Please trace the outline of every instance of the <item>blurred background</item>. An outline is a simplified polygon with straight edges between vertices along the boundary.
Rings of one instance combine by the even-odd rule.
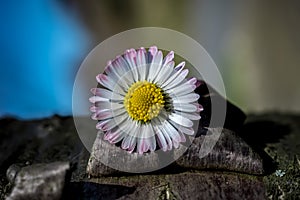
[[[291,112],[300,112],[299,66],[300,60],[300,1],[257,1],[230,1],[168,0],[162,1],[156,0],[148,1],[133,0],[129,1],[119,0],[109,0],[105,1],[95,0],[29,0],[23,3],[13,0],[0,3],[0,15],[1,25],[0,40],[1,50],[0,59],[1,63],[0,72],[0,116],[12,116],[24,119],[30,119],[50,116],[54,114],[67,115],[72,115],[72,88],[76,73],[85,56],[98,44],[107,38],[119,32],[138,27],[153,26],[173,29],[181,32],[198,41],[209,53],[217,65],[223,77],[228,99],[247,112],[264,112],[268,111]]]

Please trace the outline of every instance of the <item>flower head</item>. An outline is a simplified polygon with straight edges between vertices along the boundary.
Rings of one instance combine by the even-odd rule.
[[[148,49],[148,51],[144,48],[127,50],[123,55],[117,57],[113,60],[108,62],[103,74],[99,74],[96,78],[101,87],[90,89],[94,96],[89,99],[93,104],[90,110],[93,112],[92,119],[98,120],[96,127],[104,132],[104,139],[114,144],[120,142],[121,148],[131,152],[136,151],[141,154],[150,151],[155,151],[158,145],[164,152],[173,148],[178,148],[180,143],[186,141],[185,135],[194,135],[193,120],[199,120],[200,116],[199,112],[203,110],[202,106],[198,103],[199,95],[194,92],[199,83],[196,78],[187,79],[188,69],[184,69],[185,62],[182,62],[176,66],[173,60],[175,53],[171,51],[164,59],[162,52],[154,46]]]

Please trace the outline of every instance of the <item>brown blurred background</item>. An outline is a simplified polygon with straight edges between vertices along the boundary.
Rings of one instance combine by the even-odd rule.
[[[256,112],[272,110],[298,112],[300,111],[299,67],[300,61],[300,1],[294,1],[197,1],[169,0],[161,1],[157,0],[147,1],[134,0],[130,1],[118,0],[103,1],[95,0],[86,1],[70,0],[69,5],[76,7],[79,12],[84,25],[92,35],[94,45],[115,34],[128,29],[147,26],[163,27],[173,29],[186,34],[198,41],[208,52],[212,56],[223,76],[228,98],[247,112]]]
[[[0,93],[4,95],[0,100],[0,116],[13,116],[23,118],[37,118],[49,116],[54,114],[65,115],[72,115],[72,90],[75,76],[80,64],[92,49],[101,42],[113,35],[126,30],[139,27],[162,27],[179,31],[198,41],[209,53],[217,65],[223,77],[228,98],[247,112],[263,112],[267,111],[300,112],[299,66],[300,60],[300,1],[258,0],[237,1],[206,0],[150,0],[51,0],[39,1],[29,0],[25,3],[21,4],[16,0],[0,2],[0,19],[3,26],[0,35],[0,45],[1,49],[0,60]]]

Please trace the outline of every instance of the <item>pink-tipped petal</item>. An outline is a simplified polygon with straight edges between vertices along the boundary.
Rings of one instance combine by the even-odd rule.
[[[170,120],[165,120],[164,125],[164,126],[172,140],[173,141],[175,140],[179,142],[181,140],[180,137],[178,130],[175,129],[173,125],[168,121]]]
[[[111,91],[114,91],[112,92],[117,93],[121,95],[125,96],[126,93],[125,93],[124,89],[119,86],[116,82],[109,77],[103,74],[100,74],[96,76],[96,78],[98,82],[99,83]]]
[[[129,147],[130,142],[131,138],[131,136],[126,136],[123,140],[121,144],[121,148],[124,149],[128,149]]]
[[[90,111],[92,112],[96,112],[98,110],[96,106],[94,105],[90,107]]]
[[[157,76],[157,74],[161,71],[162,65],[162,60],[163,56],[161,51],[158,51],[154,56],[149,68],[148,79],[148,81],[152,82]]]
[[[151,46],[148,51],[151,53],[152,57],[156,54],[158,50],[156,46]]]
[[[195,84],[197,88],[198,86],[199,88],[199,86],[204,84],[204,82],[205,81],[197,80]]]
[[[174,149],[175,148],[179,148],[179,146],[180,142],[176,140],[171,141],[173,142]]]
[[[108,119],[114,117],[116,117],[125,113],[127,111],[123,109],[113,110],[108,109],[104,109],[97,112],[92,115],[93,120],[94,119],[97,120],[103,120]]]
[[[91,103],[102,102],[108,102],[109,100],[109,99],[97,96],[92,96],[94,97],[90,97],[89,100]]]
[[[146,80],[147,69],[146,64],[146,51],[142,46],[137,52],[137,68],[139,73],[140,81],[142,81]]]
[[[194,131],[195,132],[193,128],[191,127],[188,128],[186,127],[181,126],[170,120],[170,123],[180,131],[186,134],[187,135],[194,135]]]
[[[186,138],[184,134],[182,134],[184,133],[180,131],[179,134],[180,134],[180,138],[181,140],[179,141],[183,143],[186,142]]]
[[[167,86],[166,84],[165,89],[170,89],[175,87],[182,83],[185,79],[189,71],[188,69],[185,69],[180,72],[182,73],[180,73],[175,77],[173,81],[171,81]]]
[[[180,65],[180,63],[176,68],[178,69],[174,71],[176,72],[174,73],[167,79],[166,80],[162,85],[161,87],[163,88],[169,85],[175,78],[179,76],[183,69],[183,65],[182,67],[183,64]]]
[[[188,83],[190,82],[187,82],[183,83],[184,84],[177,86],[179,87],[172,88],[168,90],[165,91],[168,92],[170,96],[174,96],[176,97],[180,96],[193,92],[196,88],[197,87],[193,84]]]
[[[195,113],[189,112],[191,113],[181,112],[175,111],[176,114],[180,115],[185,118],[192,120],[199,120],[201,117],[199,113]]]
[[[151,152],[155,151],[156,147],[156,141],[154,136],[153,136],[149,138],[149,149]]]
[[[171,50],[165,58],[164,58],[163,62],[163,66],[164,66],[168,63],[174,59],[174,52],[172,51]]]
[[[158,83],[160,85],[162,85],[165,81],[166,80],[169,78],[172,73],[174,69],[175,62],[174,61],[170,61],[169,63],[162,67],[160,73],[158,73],[156,77],[155,76],[154,81]]]
[[[92,88],[91,91],[94,95],[104,98],[116,101],[122,101],[124,100],[124,96],[109,90],[101,88]]]
[[[173,103],[189,103],[193,102],[198,101],[198,100],[200,96],[199,94],[194,93],[190,93],[185,95],[184,95],[173,98]]]
[[[173,113],[169,116],[169,119],[182,126],[187,127],[191,127],[193,126],[193,122],[189,119],[185,118],[181,115],[180,115]]]
[[[167,150],[171,150],[173,145],[172,141],[166,126],[165,126],[161,117],[158,117],[159,122],[160,120],[160,125],[158,125],[158,128],[159,130],[163,135],[166,141],[167,145]]]
[[[127,50],[124,55],[125,60],[128,64],[131,71],[133,77],[133,81],[136,82],[139,80],[139,75],[138,75],[136,59],[137,54],[135,50],[136,49],[129,49],[131,50]]]
[[[173,106],[174,106],[174,110],[178,111],[187,112],[197,112],[197,111],[199,107],[198,105],[181,103],[177,104],[179,103],[174,103]]]
[[[185,64],[185,61],[184,61],[180,63],[174,68],[175,69],[173,70],[180,71],[184,68]]]
[[[111,130],[118,127],[119,126],[125,121],[129,118],[128,117],[126,114],[122,114],[120,115],[115,117],[111,119],[106,120],[98,122],[96,126],[96,128],[101,130],[106,131]]]
[[[159,146],[163,151],[167,151],[167,144],[166,140],[160,130],[157,128],[157,132],[156,137],[157,135],[157,141]]]
[[[197,112],[200,112],[204,110],[203,106],[200,104],[196,105],[199,106],[197,108]]]

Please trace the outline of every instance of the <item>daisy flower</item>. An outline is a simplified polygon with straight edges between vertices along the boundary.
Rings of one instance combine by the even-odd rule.
[[[99,84],[97,88],[92,88],[91,91],[94,95],[89,100],[93,104],[90,109],[92,113],[92,119],[98,121],[96,128],[104,131],[104,139],[113,144],[120,144],[121,148],[130,152],[137,152],[140,154],[158,149],[165,151],[178,148],[180,143],[186,141],[185,135],[194,135],[193,120],[200,120],[200,111],[204,110],[198,102],[199,96],[194,91],[199,84],[196,78],[187,78],[189,70],[184,68],[186,62],[181,62],[176,67],[173,60],[175,52],[171,51],[164,59],[162,53],[156,46],[152,46],[147,50],[143,47],[137,50],[133,49],[126,50],[124,54],[115,58],[114,60],[109,61],[103,73],[96,76],[96,79]]]

